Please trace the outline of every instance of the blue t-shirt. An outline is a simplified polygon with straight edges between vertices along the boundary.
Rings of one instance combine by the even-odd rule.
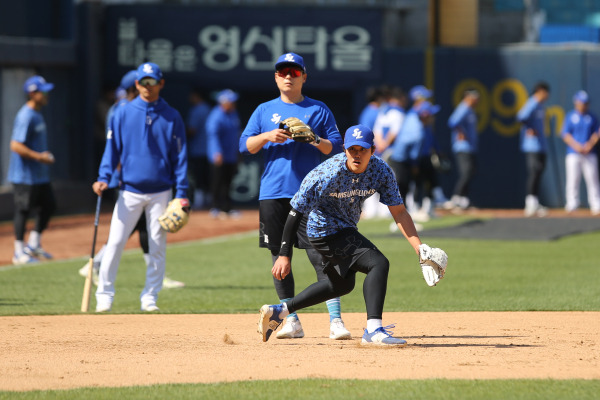
[[[586,143],[594,132],[597,132],[599,128],[599,124],[596,116],[590,113],[581,114],[575,110],[571,110],[567,115],[564,121],[563,132],[562,136],[564,137],[567,133],[571,135],[575,141],[581,144]],[[572,153],[578,153],[569,146],[567,146],[567,154]]]
[[[379,113],[379,106],[372,104],[368,104],[361,113],[359,117],[359,124],[364,125],[368,127],[372,130],[375,124],[375,122]]]
[[[459,104],[451,115],[448,121],[448,125],[452,130],[452,151],[455,153],[463,152],[468,153],[473,153],[477,151],[478,144],[477,127],[477,117],[473,110],[463,101]],[[459,131],[465,134],[465,140],[458,140]]]
[[[401,129],[392,146],[392,152],[390,156],[390,159],[397,162],[413,162],[418,159],[424,136],[424,127],[422,122],[419,117],[418,113],[412,108],[406,115]]]
[[[131,192],[145,194],[162,192],[175,186],[177,198],[187,198],[188,183],[187,178],[187,153],[185,129],[183,121],[179,113],[160,98],[156,102],[148,103],[139,97],[116,109],[107,136],[107,142],[99,170],[98,180],[108,184],[118,164],[121,163],[121,174],[122,188]]]
[[[288,198],[292,198],[299,188],[303,178],[322,161],[322,154],[315,146],[305,143],[299,143],[292,140],[288,140],[283,143],[268,142],[261,150],[264,162],[264,171],[261,178],[259,200]],[[333,148],[330,155],[336,154],[342,151],[342,138],[330,109],[323,103],[305,96],[302,102],[295,104],[284,103],[280,98],[259,105],[252,115],[239,141],[239,152],[248,153],[246,143],[248,138],[278,128],[280,122],[290,117],[297,117],[310,126],[315,134],[332,142]]]
[[[395,177],[389,165],[377,156],[371,156],[367,169],[359,175],[349,171],[346,165],[347,158],[345,154],[338,154],[325,161],[314,169],[305,177],[299,190],[291,200],[292,207],[304,214],[309,213],[307,225],[307,233],[310,238],[317,238],[331,235],[345,228],[352,228],[356,229],[361,215],[362,206],[365,200],[376,192],[380,194],[380,202],[389,206],[402,205],[403,201],[400,195]]]
[[[517,114],[517,118],[522,124],[520,134],[520,148],[522,152],[541,153],[546,153],[547,147],[546,139],[544,131],[545,113],[545,109],[541,103],[532,95]],[[526,132],[529,129],[533,129],[536,135],[527,135]]]
[[[219,104],[213,108],[208,117],[206,122],[207,152],[209,160],[213,164],[215,154],[220,153],[223,157],[223,163],[233,164],[237,163],[239,154],[237,148],[240,132],[240,121],[237,111],[225,112]]]
[[[26,105],[25,103],[18,112],[15,118],[12,135],[12,140],[25,144],[29,148],[38,152],[43,152],[48,150],[47,145],[47,128],[42,114]],[[49,165],[21,157],[16,152],[11,152],[8,174],[8,179],[11,183],[32,185],[37,184],[50,183]]]
[[[190,157],[207,157],[207,141],[205,127],[206,121],[211,109],[209,105],[203,102],[196,105],[190,109],[187,121],[187,126],[195,131],[194,135],[189,138],[188,145],[188,152]]]

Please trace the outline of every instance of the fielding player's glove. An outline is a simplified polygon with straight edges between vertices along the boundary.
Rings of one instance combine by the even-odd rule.
[[[316,136],[310,127],[303,122],[299,119],[295,117],[291,117],[284,120],[280,123],[280,129],[286,130],[294,141],[305,143],[311,143],[316,140]]]
[[[168,232],[174,233],[180,230],[188,222],[190,210],[190,205],[188,199],[182,198],[175,198],[169,202],[164,212],[158,219],[162,229]]]
[[[432,248],[425,244],[421,244],[419,247],[420,264],[424,278],[428,286],[435,286],[444,276],[447,265],[448,257],[446,253],[441,248]]]

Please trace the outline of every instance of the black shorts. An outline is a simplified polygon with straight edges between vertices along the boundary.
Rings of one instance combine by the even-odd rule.
[[[284,228],[290,210],[291,210],[290,199],[270,199],[259,201],[259,247],[268,248],[273,251],[279,251]],[[296,240],[294,246],[301,249],[312,248],[306,234],[306,222],[309,215],[304,215],[298,228]]]
[[[341,277],[345,277],[348,272],[363,254],[372,249],[376,250],[376,246],[354,228],[346,228],[335,234],[321,238],[311,238],[310,242],[317,251],[322,254],[324,262],[324,272],[328,273],[333,267]],[[365,272],[359,269],[355,269],[360,272]]]
[[[55,199],[53,190],[50,183],[45,183],[43,184],[28,185],[26,184],[13,184],[14,205],[16,211],[30,211],[36,208],[54,209],[55,205]]]

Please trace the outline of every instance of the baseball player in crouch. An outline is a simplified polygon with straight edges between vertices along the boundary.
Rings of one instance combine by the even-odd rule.
[[[366,273],[363,289],[367,312],[367,325],[362,338],[362,343],[383,345],[404,346],[406,341],[392,336],[391,329],[394,325],[382,327],[382,316],[390,262],[368,239],[358,232],[357,227],[364,201],[376,192],[380,193],[380,201],[387,205],[400,230],[419,256],[424,278],[429,286],[434,286],[443,276],[447,262],[447,256],[442,250],[422,244],[412,220],[403,203],[392,170],[382,159],[373,155],[375,150],[372,131],[367,126],[358,125],[348,128],[345,134],[345,154],[339,154],[324,162],[309,173],[303,181],[300,188],[291,201],[292,208],[286,222],[279,255],[272,269],[273,277],[278,280],[284,279],[290,272],[291,242],[302,218],[308,214],[307,232],[311,245],[322,255],[325,262],[324,270],[328,278],[314,283],[293,298],[281,304],[261,306],[258,330],[265,342],[287,315],[296,311],[351,292],[355,285],[356,272]]]
[[[239,141],[239,152],[255,154],[262,150],[264,162],[264,171],[261,178],[259,198],[259,217],[260,223],[259,246],[270,249],[273,264],[278,256],[284,226],[290,207],[290,200],[297,191],[304,176],[321,162],[322,155],[332,155],[341,151],[342,140],[332,113],[324,103],[302,95],[302,88],[307,78],[306,70],[303,58],[294,52],[281,55],[275,65],[274,79],[280,92],[280,97],[259,105],[252,115]],[[327,305],[330,316],[330,339],[350,339],[350,333],[345,327],[341,318],[341,306],[339,298],[331,298]],[[322,270],[322,259],[320,254],[310,246],[306,237],[306,228],[298,229],[298,235],[291,240],[291,244],[306,250],[307,255],[315,270],[319,279],[327,279]],[[304,338],[304,331],[296,313],[290,313],[284,326],[278,334],[277,338]],[[283,279],[273,279],[278,298],[283,302],[295,296],[295,286],[292,271]],[[291,140],[290,131],[283,129],[285,122],[292,122],[305,131],[306,135],[302,141]]]
[[[93,191],[99,195],[106,190],[117,165],[121,163],[121,178],[122,184],[114,210],[105,252],[100,266],[98,287],[96,293],[96,312],[106,312],[111,310],[115,291],[114,285],[121,255],[128,238],[142,214],[146,215],[149,238],[149,259],[146,275],[146,282],[140,298],[142,311],[157,311],[157,297],[163,285],[166,260],[166,231],[162,229],[159,221],[172,195],[172,186],[176,189],[175,198],[187,199],[187,153],[184,123],[179,113],[167,104],[159,95],[165,83],[160,67],[153,63],[144,63],[138,67],[136,85],[140,94],[137,98],[115,110],[107,136],[107,143],[100,167],[98,180],[93,185]]]

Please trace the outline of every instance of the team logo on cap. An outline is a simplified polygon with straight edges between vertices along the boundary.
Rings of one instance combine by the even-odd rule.
[[[359,128],[355,128],[353,134],[351,135],[357,139],[361,139],[365,137],[362,136],[362,132]]]
[[[149,64],[144,64],[143,68],[143,72],[146,73],[152,73],[154,72],[152,66]]]
[[[294,56],[290,53],[289,53],[285,55],[285,60],[289,62],[294,62],[295,60],[294,61]]]

